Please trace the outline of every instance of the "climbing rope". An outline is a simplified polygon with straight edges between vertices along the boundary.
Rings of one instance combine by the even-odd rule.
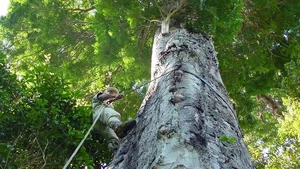
[[[181,65],[178,66],[178,67],[167,72],[163,74],[158,77],[154,78],[154,79],[147,82],[141,85],[136,88],[129,91],[128,93],[129,93],[133,92],[146,85],[157,79],[169,74],[169,73],[173,72],[177,70],[181,70],[186,73],[190,74],[201,80],[203,82],[217,94],[225,103],[234,114],[234,111],[230,105],[226,100],[222,94],[209,82],[203,78],[189,71],[185,70],[181,68]]]
[[[203,82],[217,94],[225,103],[234,114],[234,111],[224,97],[216,88],[217,87],[215,87],[209,82],[203,78],[191,72],[184,70],[182,70],[182,71],[192,75],[199,79]]]
[[[135,91],[148,84],[162,77],[167,75],[172,72],[179,69],[180,67],[179,65],[179,68],[171,69],[173,70],[168,71],[165,73],[149,81],[141,85],[134,89],[128,91],[127,93],[130,93]]]
[[[127,93],[129,93],[133,92],[150,83],[155,80],[156,80],[173,72],[177,70],[181,70],[186,73],[190,74],[201,80],[203,82],[210,88],[222,99],[232,112],[234,112],[230,105],[229,104],[224,98],[220,92],[209,82],[203,78],[191,72],[181,69],[181,64],[180,66],[165,73],[143,84],[134,89],[131,90]],[[91,131],[94,127],[98,120],[100,116],[100,113],[99,113],[91,126],[84,137],[71,156],[64,166],[63,169],[66,169],[69,165],[74,157],[77,153],[79,149],[80,149],[87,137],[90,133]],[[101,112],[105,107],[103,104],[100,110]]]
[[[73,153],[64,166],[63,169],[66,169],[68,167],[72,160],[79,150],[90,133],[91,131],[94,127],[100,116],[100,112],[89,129],[82,140],[81,141],[77,147],[74,151]],[[175,69],[173,70],[171,70],[165,73],[160,76],[149,81],[130,91],[128,93],[135,91],[144,86],[159,78],[164,76],[172,72],[173,71],[177,70]],[[101,112],[105,107],[103,104],[100,110]]]
[[[87,137],[90,133],[93,128],[97,122],[99,118],[101,113],[99,113],[94,121],[92,125],[89,129],[84,137],[81,141],[80,143],[75,150],[69,159],[64,166],[63,169],[66,169],[71,162],[74,157],[77,153],[79,149],[80,149]],[[100,111],[102,111],[105,107],[103,104],[102,107],[101,106]]]

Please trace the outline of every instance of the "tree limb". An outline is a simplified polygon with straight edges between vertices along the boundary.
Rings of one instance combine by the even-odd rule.
[[[93,6],[87,9],[76,8],[74,9],[69,9],[73,12],[77,12],[81,13],[84,12],[88,12],[92,10],[97,9]]]
[[[159,10],[160,13],[163,18],[165,18],[165,13],[162,7],[159,6],[157,0],[152,0],[152,1]]]
[[[48,140],[47,138],[47,142],[43,151],[42,148],[39,143],[37,139],[36,140],[36,141],[40,150],[42,154],[42,156],[44,163],[42,167],[41,168],[41,169],[45,167],[47,162],[46,161],[46,157],[45,152],[48,146]]]

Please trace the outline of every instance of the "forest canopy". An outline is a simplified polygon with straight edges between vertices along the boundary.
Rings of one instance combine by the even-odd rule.
[[[123,120],[134,118],[147,89],[147,83],[150,79],[151,49],[155,32],[160,26],[160,22],[172,11],[179,9],[172,17],[170,29],[174,29],[181,25],[190,32],[205,34],[213,38],[219,61],[222,78],[235,106],[244,137],[257,168],[300,168],[300,56],[300,2],[296,0],[255,0],[251,1],[241,0],[183,0],[179,1],[169,0],[116,0],[112,1],[94,0],[43,0],[11,0],[8,14],[0,18],[0,158],[0,168],[61,168],[91,125],[91,99],[93,95],[109,86],[114,86],[125,94],[125,98],[114,107],[122,113]],[[89,137],[72,162],[73,167],[94,166],[105,166],[110,160],[110,153],[101,139],[96,140]]]

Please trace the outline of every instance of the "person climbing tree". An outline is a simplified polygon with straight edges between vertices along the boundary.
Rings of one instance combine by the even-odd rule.
[[[129,131],[136,125],[136,121],[134,119],[124,123],[121,122],[121,117],[120,113],[114,110],[112,103],[124,97],[124,95],[120,94],[119,93],[118,89],[117,89],[113,87],[109,87],[104,93],[101,92],[96,94],[93,98],[92,105],[94,112],[92,116],[93,121],[98,120],[94,128],[95,131],[97,132],[107,140],[108,144],[108,148],[115,154],[118,149],[120,143],[120,139],[124,138]]]

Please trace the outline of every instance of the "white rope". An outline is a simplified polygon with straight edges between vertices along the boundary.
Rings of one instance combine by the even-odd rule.
[[[80,148],[86,139],[92,129],[96,123],[99,118],[101,113],[100,112],[94,121],[92,125],[84,137],[81,141],[80,143],[71,156],[67,162],[64,166],[63,169],[66,169],[71,162],[74,157],[77,153]],[[150,82],[145,83],[133,90],[131,91],[134,91],[147,84],[150,83],[155,80],[170,73],[180,68],[176,68],[176,69],[171,70],[165,73],[158,77],[154,78],[155,79],[148,81]],[[102,111],[105,107],[105,104],[103,104],[100,110]]]
[[[66,169],[71,162],[74,157],[77,153],[80,148],[83,144],[89,134],[97,122],[97,121],[99,118],[101,113],[99,113],[94,121],[92,125],[89,129],[84,137],[81,141],[80,143],[75,150],[69,159],[64,166],[63,169]],[[100,112],[103,111],[103,110],[105,107],[103,104],[101,108],[100,107]]]

